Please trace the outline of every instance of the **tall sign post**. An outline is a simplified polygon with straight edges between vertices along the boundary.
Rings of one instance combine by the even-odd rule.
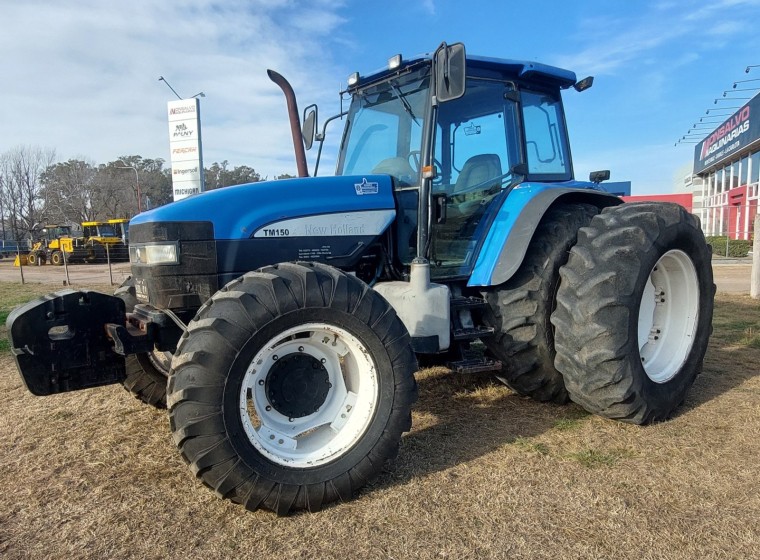
[[[198,98],[191,98],[168,102],[168,112],[170,156],[172,172],[173,200],[177,201],[205,190],[205,186],[203,166],[200,117],[200,102]]]

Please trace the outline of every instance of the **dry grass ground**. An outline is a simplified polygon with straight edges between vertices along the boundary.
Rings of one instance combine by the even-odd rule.
[[[460,378],[445,369],[428,369],[419,374],[421,392],[413,431],[405,437],[396,465],[352,502],[336,505],[320,513],[281,518],[265,512],[250,513],[216,497],[192,477],[170,439],[166,413],[142,405],[117,386],[44,398],[27,394],[7,352],[0,356],[0,524],[0,556],[10,559],[47,558],[489,558],[752,558],[758,556],[760,507],[760,378],[756,373],[760,354],[760,304],[743,296],[720,295],[705,369],[678,415],[668,422],[648,427],[629,426],[588,415],[578,407],[545,405],[521,398],[486,377]]]

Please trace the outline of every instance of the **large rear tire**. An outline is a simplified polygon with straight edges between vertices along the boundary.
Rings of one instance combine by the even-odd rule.
[[[681,403],[701,369],[711,331],[714,291],[710,252],[696,217],[677,204],[631,203],[605,210],[586,228],[581,229],[567,264],[562,269],[556,310],[551,319],[555,327],[556,367],[562,372],[570,397],[592,413],[637,424],[650,423],[668,418]]]
[[[92,264],[99,263],[105,263],[107,259],[106,250],[102,243],[96,241],[92,241],[87,243],[89,243],[86,250],[88,255],[85,258],[86,262]]]
[[[124,388],[140,400],[145,403],[160,409],[165,409],[168,378],[172,356],[170,352],[160,352],[155,350],[151,353],[133,354],[125,357],[126,377],[123,383]],[[122,299],[125,303],[127,312],[131,312],[138,302],[135,291],[134,282],[130,276],[116,291],[114,295]]]
[[[569,399],[561,373],[555,367],[554,329],[549,320],[556,305],[555,299],[560,280],[559,268],[567,262],[570,248],[575,244],[579,228],[588,225],[600,209],[588,204],[566,204],[550,209],[542,219],[532,239],[521,267],[513,277],[503,285],[483,293],[488,305],[483,316],[484,323],[495,329],[494,336],[483,340],[490,353],[502,362],[504,368],[496,377],[518,393],[545,402],[566,403]]]
[[[379,473],[386,461],[396,456],[401,435],[411,427],[411,406],[416,398],[416,363],[407,331],[389,304],[361,281],[338,270],[317,263],[270,266],[229,283],[200,308],[180,342],[172,364],[168,400],[173,437],[193,472],[219,495],[252,510],[265,507],[282,516],[299,509],[314,511],[335,500],[346,500]]]

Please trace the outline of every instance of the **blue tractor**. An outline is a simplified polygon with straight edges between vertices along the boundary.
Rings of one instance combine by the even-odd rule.
[[[536,63],[467,56],[462,44],[443,44],[432,54],[405,60],[396,55],[383,70],[364,76],[352,75],[345,93],[350,98],[334,176],[308,178],[305,150],[324,139],[326,125],[318,132],[316,106],[306,109],[302,128],[292,89],[279,74],[269,74],[286,92],[300,178],[243,185],[203,193],[135,216],[130,225],[131,280],[113,295],[71,290],[56,292],[13,311],[8,321],[15,361],[29,391],[39,396],[121,382],[146,403],[168,408],[174,440],[194,473],[219,495],[252,509],[263,508],[283,514],[347,499],[379,473],[385,462],[396,455],[402,434],[410,429],[419,357],[444,362],[458,373],[491,371],[516,392],[543,401],[574,401],[596,414],[637,424],[665,419],[679,406],[700,370],[710,334],[714,292],[709,251],[697,219],[675,204],[625,204],[599,186],[610,172],[595,172],[588,182],[575,181],[560,92],[571,87],[581,91],[592,84],[569,71]]]

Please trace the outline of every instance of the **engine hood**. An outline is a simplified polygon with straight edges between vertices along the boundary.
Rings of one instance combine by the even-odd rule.
[[[243,239],[251,237],[258,229],[269,224],[293,218],[327,214],[348,213],[377,210],[394,210],[395,206],[391,178],[386,175],[302,178],[252,183],[212,190],[139,214],[130,221],[130,226],[154,222],[165,222],[204,221],[213,223],[215,239]]]

